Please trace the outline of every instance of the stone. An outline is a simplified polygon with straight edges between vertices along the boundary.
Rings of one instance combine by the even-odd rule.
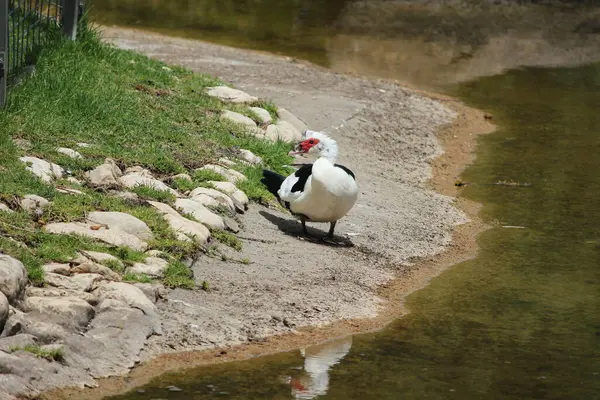
[[[0,290],[6,297],[10,303],[20,300],[23,297],[28,277],[25,266],[18,260],[7,255],[0,254]]]
[[[57,263],[50,263],[42,266],[42,268],[45,274],[52,273],[61,275],[65,276],[69,276],[70,274],[70,266],[69,264]]]
[[[171,181],[177,180],[177,179],[190,181],[191,183],[192,179],[190,175],[185,173],[180,173],[182,174],[178,174],[171,177]]]
[[[137,237],[121,230],[116,228],[107,228],[94,223],[89,223],[73,222],[71,223],[54,223],[46,225],[44,229],[47,233],[62,234],[77,234],[101,241],[116,246],[125,246],[138,251],[145,251],[149,245]]]
[[[85,175],[92,185],[102,187],[107,187],[118,186],[118,178],[122,176],[122,172],[113,160],[108,157],[103,164],[90,171],[86,172]]]
[[[258,100],[258,98],[250,95],[240,90],[232,88],[222,85],[223,86],[209,87],[208,90],[208,96],[215,97],[223,101],[237,103],[246,103],[253,102]]]
[[[37,339],[33,335],[27,334],[17,334],[17,335],[6,337],[0,339],[0,351],[8,352],[12,349],[17,347],[22,348],[28,346],[34,345],[37,343]],[[0,332],[3,330],[0,328]]]
[[[56,314],[62,317],[66,317],[81,327],[87,326],[95,314],[94,308],[90,304],[83,300],[75,297],[61,297],[57,298],[49,297],[29,297],[25,300],[24,307],[25,312],[38,312],[43,315],[52,314]]]
[[[67,177],[67,181],[73,184],[80,185],[81,185],[82,182],[74,177]]]
[[[154,284],[148,283],[134,283],[133,285],[138,288],[145,294],[148,299],[154,303],[156,303],[157,299],[157,291],[153,285]]]
[[[61,179],[63,175],[63,170],[60,166],[35,157],[27,157],[20,157],[20,161],[26,164],[26,169],[32,173],[37,176],[43,181],[47,183],[51,183],[56,179]]]
[[[65,155],[74,159],[81,159],[83,158],[81,154],[78,152],[74,150],[69,148],[65,148],[61,147],[62,148],[57,148],[57,152]]]
[[[105,281],[109,279],[105,276],[95,273],[80,273],[74,275],[70,278],[78,288],[81,291],[86,292],[90,292],[94,290],[101,284]],[[120,276],[116,279],[120,280]]]
[[[297,117],[287,110],[283,108],[279,108],[277,112],[280,121],[284,121],[292,125],[301,133],[305,132],[308,128],[306,124]]]
[[[218,215],[214,213],[207,208],[201,204],[192,200],[188,199],[177,199],[175,203],[175,207],[186,213],[191,215],[202,224],[207,225],[212,228],[221,229],[225,229],[225,225],[222,218]]]
[[[32,145],[30,141],[26,139],[20,138],[13,138],[12,140],[15,145],[15,146],[24,151],[27,151],[31,149],[32,147]]]
[[[269,112],[266,110],[262,108],[258,107],[249,107],[249,111],[250,110],[259,117],[261,123],[264,124],[268,124],[272,122],[273,121],[271,116]]]
[[[47,287],[41,288],[30,286],[26,290],[27,296],[32,297],[76,297],[81,299],[94,306],[98,304],[99,300],[97,296],[91,293],[87,292],[80,291],[79,289],[67,289],[52,287]],[[93,287],[95,290],[95,285]]]
[[[215,200],[220,204],[224,206],[232,212],[235,212],[235,205],[232,199],[226,194],[220,191],[210,188],[206,188],[200,187],[191,191],[189,195],[190,199],[194,200],[201,195],[209,196]],[[197,201],[202,204],[202,201]]]
[[[120,275],[104,265],[93,262],[89,262],[80,264],[71,268],[71,273],[74,274],[89,274],[89,273],[101,275],[103,277],[107,280],[116,281],[120,281],[121,279]]]
[[[220,158],[218,161],[218,163],[227,167],[233,167],[237,164],[235,162],[227,158]]]
[[[216,208],[223,205],[220,202],[209,196],[205,194],[197,194],[196,196],[189,198],[192,200],[201,204],[206,207],[214,207]]]
[[[13,213],[15,212],[6,205],[7,204],[1,203],[0,203],[0,211],[2,212]]]
[[[123,176],[118,180],[119,184],[127,188],[133,188],[139,186],[146,186],[154,189],[160,191],[165,191],[170,193],[176,196],[180,196],[178,192],[166,185],[165,183],[150,177],[144,176],[136,173],[134,174],[129,174]]]
[[[246,162],[253,165],[257,165],[262,163],[262,158],[258,156],[257,156],[252,152],[248,150],[244,149],[240,149],[239,152],[241,159]]]
[[[120,191],[113,194],[113,196],[123,199],[123,200],[131,202],[135,202],[139,200],[139,196],[135,193],[127,191]]]
[[[224,222],[227,230],[229,230],[233,232],[234,233],[238,233],[240,230],[239,224],[232,218],[227,217],[223,217]]]
[[[80,250],[79,252],[88,259],[94,261],[98,263],[103,263],[108,261],[111,262],[117,262],[122,264],[120,259],[110,254],[106,253],[99,252],[86,250]]]
[[[97,283],[105,279],[102,275],[91,273],[83,273],[74,275],[70,277],[53,273],[46,273],[44,277],[45,283],[55,288],[73,291],[77,291],[88,292],[94,289],[97,285]]]
[[[152,232],[146,223],[135,217],[126,213],[120,212],[99,212],[97,211],[89,213],[87,218],[88,222],[97,224],[106,225],[111,229],[116,229],[132,235],[144,241],[152,240],[153,236]]]
[[[250,128],[257,128],[256,123],[250,118],[239,113],[227,110],[224,110],[221,115],[220,118],[221,121],[229,121],[234,123],[243,125]]]
[[[48,314],[42,315],[38,313],[27,314],[20,312],[10,316],[0,337],[7,337],[19,334],[29,334],[38,338],[41,343],[49,343],[64,339],[69,333],[75,331],[75,325],[74,321],[69,320],[64,316],[58,316],[55,314]],[[60,322],[61,324],[55,323]]]
[[[136,274],[144,274],[150,277],[157,278],[163,278],[165,272],[169,265],[169,262],[161,258],[155,257],[148,257],[142,262],[134,263],[134,265],[128,269],[128,272]]]
[[[239,211],[243,211],[247,210],[249,200],[245,193],[238,189],[234,184],[229,182],[225,182],[209,181],[215,188],[227,194],[233,201],[235,206]]]
[[[101,299],[112,299],[121,301],[127,304],[131,307],[141,310],[144,314],[153,319],[153,328],[156,334],[162,334],[162,329],[160,326],[160,319],[158,316],[154,303],[148,299],[144,293],[138,288],[129,284],[121,282],[112,282],[102,286],[95,291]]]
[[[197,171],[206,170],[215,172],[221,175],[228,181],[234,183],[247,180],[246,176],[239,172],[219,165],[208,164],[196,170]]]
[[[20,202],[21,208],[29,213],[33,213],[37,210],[46,208],[50,203],[48,200],[40,196],[34,195],[25,195],[23,199]]]
[[[168,260],[169,259],[173,259],[173,257],[167,253],[159,250],[153,249],[147,251],[144,253],[148,256],[155,257],[157,257]]]
[[[124,174],[128,175],[129,174],[136,174],[145,177],[150,178],[154,178],[154,177],[150,171],[140,166],[135,166],[127,168],[126,169],[124,173]]]
[[[8,300],[5,295],[1,292],[0,293],[0,333],[3,329],[5,324],[9,317],[9,304]]]
[[[281,140],[285,142],[297,142],[301,140],[302,136],[302,132],[300,131],[290,123],[285,121],[280,120],[276,124],[272,124],[267,127],[266,131],[265,138],[274,141]]]
[[[80,142],[75,144],[78,145],[76,146],[83,148],[87,148],[91,147],[91,144],[86,143],[84,142]]]
[[[148,203],[157,209],[162,214],[164,219],[168,222],[170,226],[179,236],[180,240],[193,240],[198,243],[205,245],[210,237],[210,232],[208,228],[200,223],[183,217],[174,209],[168,205],[159,202],[149,201]]]

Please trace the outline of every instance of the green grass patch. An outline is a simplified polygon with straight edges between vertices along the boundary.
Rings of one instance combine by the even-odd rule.
[[[232,233],[216,229],[213,229],[211,232],[212,237],[218,241],[232,248],[237,251],[241,251],[242,247],[242,243],[240,239],[239,239]]]
[[[152,279],[148,276],[145,274],[138,274],[126,272],[122,277],[123,281],[130,282],[147,283],[151,283]]]
[[[179,287],[189,289],[193,289],[195,286],[195,284],[192,271],[186,265],[179,261],[174,261],[169,264],[167,268],[163,279],[163,283],[168,287]]]
[[[162,190],[158,190],[154,188],[147,186],[143,186],[139,185],[134,187],[130,189],[133,193],[137,194],[141,199],[148,200],[156,201],[166,203],[172,205],[176,201],[176,196],[169,192]]]
[[[214,171],[210,170],[196,170],[193,175],[192,178],[195,183],[200,183],[210,181],[225,181],[226,179],[220,174]]]
[[[190,191],[194,189],[198,186],[193,181],[183,178],[175,178],[171,184],[172,187],[182,192]]]
[[[22,351],[28,352],[35,355],[36,357],[43,358],[49,361],[62,361],[64,358],[64,352],[63,348],[45,349],[38,345],[29,345],[21,347],[12,347],[9,349],[11,352]]]

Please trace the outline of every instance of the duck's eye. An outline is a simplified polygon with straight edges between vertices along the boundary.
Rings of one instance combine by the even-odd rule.
[[[314,140],[312,139],[310,140],[309,141],[310,144],[314,144]]]

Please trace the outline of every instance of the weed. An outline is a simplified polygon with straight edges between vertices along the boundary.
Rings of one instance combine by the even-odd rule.
[[[44,349],[38,345],[28,345],[21,347],[12,347],[9,349],[11,352],[22,351],[28,352],[40,358],[43,358],[49,361],[62,361],[64,358],[64,352],[63,348]]]
[[[195,285],[192,272],[186,265],[179,261],[174,261],[169,264],[166,270],[164,275],[163,282],[165,286],[172,287],[180,287],[188,289],[193,289]]]
[[[236,236],[231,233],[217,229],[213,229],[211,232],[212,237],[218,241],[232,248],[237,251],[241,251],[242,247],[242,242]]]
[[[126,272],[122,277],[123,281],[132,282],[146,283],[150,283],[153,281],[150,277],[145,274],[139,274]]]

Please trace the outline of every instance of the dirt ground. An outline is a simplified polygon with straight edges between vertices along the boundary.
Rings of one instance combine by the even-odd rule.
[[[272,100],[301,118],[311,129],[328,131],[340,144],[341,162],[355,172],[361,193],[358,203],[348,216],[338,223],[337,234],[352,241],[355,247],[334,248],[299,239],[300,225],[288,215],[254,204],[243,217],[244,229],[240,234],[245,246],[235,259],[249,258],[250,264],[201,257],[193,266],[196,279],[210,283],[210,291],[174,291],[159,307],[163,321],[164,336],[152,336],[140,358],[145,362],[127,377],[104,379],[96,389],[47,394],[44,398],[97,398],[131,389],[166,371],[190,367],[205,363],[235,360],[293,348],[347,334],[378,329],[404,312],[403,299],[449,266],[475,254],[475,235],[485,227],[476,217],[479,206],[459,197],[454,184],[465,164],[471,161],[476,135],[494,129],[482,113],[468,108],[452,99],[407,89],[389,81],[364,79],[335,73],[287,58],[122,28],[104,28],[104,38],[122,48],[138,51],[173,64],[180,64],[197,72],[215,75],[251,94]],[[312,224],[313,233],[325,233],[328,225]]]

